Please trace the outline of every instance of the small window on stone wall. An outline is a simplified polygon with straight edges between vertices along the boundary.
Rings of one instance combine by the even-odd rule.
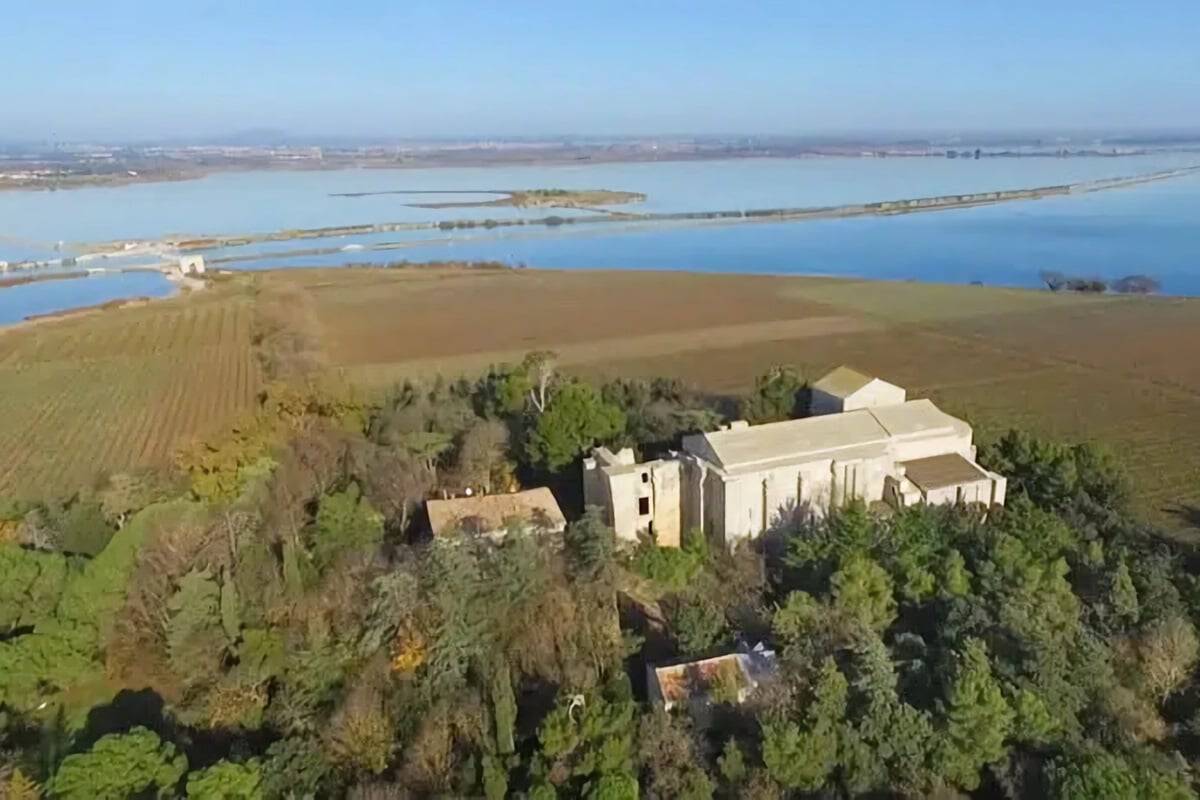
[[[641,473],[641,479],[643,483],[650,483],[650,476],[648,472]]]
[[[650,498],[646,497],[638,498],[638,505],[639,515],[646,516],[650,514]]]

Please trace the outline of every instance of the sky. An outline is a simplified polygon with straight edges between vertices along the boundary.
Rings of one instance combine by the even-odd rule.
[[[0,0],[0,138],[45,141],[207,137],[263,127],[302,136],[449,137],[575,135],[761,134],[798,135],[838,132],[1200,128],[1200,0],[791,0],[787,2],[684,0],[477,0],[347,0],[316,2],[309,0],[63,0],[35,2]]]

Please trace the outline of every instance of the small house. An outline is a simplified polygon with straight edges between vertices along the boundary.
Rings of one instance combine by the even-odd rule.
[[[703,659],[647,667],[647,688],[649,702],[667,711],[684,706],[695,715],[715,704],[726,703],[736,705],[745,701],[751,692],[763,682],[776,674],[778,666],[775,651],[767,649],[760,643],[753,648]]]
[[[515,527],[531,531],[558,533],[566,528],[565,518],[551,491],[543,486],[535,489],[505,494],[482,495],[427,501],[426,508],[431,532],[436,537],[449,535],[460,532],[472,535],[500,538]]]

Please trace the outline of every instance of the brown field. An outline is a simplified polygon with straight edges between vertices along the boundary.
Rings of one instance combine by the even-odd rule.
[[[555,348],[566,368],[590,377],[674,375],[716,393],[738,393],[769,365],[791,362],[813,375],[842,362],[874,372],[971,419],[985,438],[1016,425],[1070,440],[1106,442],[1125,460],[1135,481],[1141,509],[1158,522],[1180,527],[1182,507],[1200,507],[1200,358],[1200,301],[1165,298],[1089,297],[975,287],[777,277],[628,272],[341,269],[279,271],[179,300],[0,334],[0,377],[6,390],[0,402],[0,490],[72,480],[103,468],[162,462],[180,442],[249,406],[258,378],[249,342],[252,279],[269,288],[304,291],[318,322],[324,361],[363,385],[381,388],[405,377],[475,372],[494,362],[515,360],[531,349]],[[79,448],[98,455],[80,465]]]
[[[267,279],[300,285],[310,292],[326,334],[327,358],[361,383],[379,386],[410,376],[469,373],[536,348],[554,348],[568,368],[591,377],[671,375],[715,392],[743,392],[767,366],[794,363],[813,375],[842,362],[872,371],[971,419],[985,439],[1016,425],[1068,440],[1105,442],[1125,460],[1135,481],[1141,509],[1160,524],[1182,525],[1181,508],[1200,506],[1200,360],[1187,355],[1200,351],[1200,301],[1169,298],[1099,297],[977,287],[798,278],[667,273],[537,271],[425,273],[362,270],[352,274],[323,271],[275,273]]]

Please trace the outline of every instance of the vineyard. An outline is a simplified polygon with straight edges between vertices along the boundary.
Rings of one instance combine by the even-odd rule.
[[[177,447],[191,437],[218,428],[252,407],[260,380],[251,344],[252,307],[248,296],[234,287],[221,287],[198,295],[0,332],[0,494],[34,497],[50,496],[88,484],[105,473],[169,463]]]

